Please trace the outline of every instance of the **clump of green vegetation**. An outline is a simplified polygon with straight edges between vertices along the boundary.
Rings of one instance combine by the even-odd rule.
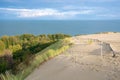
[[[89,39],[88,42],[88,43],[90,46],[93,42],[93,40]]]
[[[35,67],[39,66],[39,64],[44,62],[53,57],[58,55],[59,54],[67,48],[68,44],[69,41],[65,39],[66,40],[61,40],[68,37],[70,37],[69,35],[61,34],[54,34],[44,35],[35,36],[31,34],[22,34],[24,35],[16,36],[4,36],[0,38],[0,45],[4,45],[0,48],[0,53],[2,53],[2,55],[0,57],[0,73],[3,73],[0,78],[2,78],[4,80],[23,80]],[[6,75],[3,75],[4,74]]]
[[[28,76],[32,71],[42,63],[48,60],[49,59],[50,59],[58,55],[64,51],[69,48],[70,41],[69,43],[68,40],[69,39],[63,39],[65,40],[61,40],[51,45],[40,52],[36,54],[35,55],[33,59],[32,60],[28,60],[30,61],[29,66],[24,63],[21,63],[23,64],[18,66],[21,68],[19,72],[15,75],[11,73],[8,72],[7,71],[5,75],[1,75],[2,80],[24,80],[24,78]]]

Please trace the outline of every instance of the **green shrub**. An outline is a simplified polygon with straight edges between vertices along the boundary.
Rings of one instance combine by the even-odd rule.
[[[31,60],[30,59],[30,63],[28,67],[26,64],[23,63],[22,65],[25,66],[20,68],[22,68],[21,71],[20,71],[15,75],[11,73],[7,72],[5,75],[1,74],[1,76],[2,80],[23,80],[37,67],[42,63],[45,61],[47,61],[47,60],[56,56],[63,52],[67,49],[69,48],[69,42],[66,42],[66,40],[61,40],[51,45],[40,52],[36,54],[34,58]]]

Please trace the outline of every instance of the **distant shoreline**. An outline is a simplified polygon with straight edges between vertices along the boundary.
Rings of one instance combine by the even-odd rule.
[[[99,34],[103,34],[116,33],[120,33],[120,32],[98,32],[96,33],[84,34],[71,35],[71,36],[75,36],[86,35]],[[25,33],[21,34],[11,35],[4,35],[0,36],[0,37],[5,36],[19,36],[25,34],[30,34],[32,33]],[[65,34],[63,33],[53,33],[56,34]],[[39,35],[35,35],[36,36],[43,35],[41,34],[37,34]],[[50,34],[46,34],[44,35],[48,35]],[[67,35],[69,35],[68,33]],[[32,34],[33,35],[35,34]]]
[[[0,21],[0,36],[5,35],[9,35],[9,36],[13,35],[17,35],[27,33],[36,35],[43,34],[49,34],[62,33],[72,35],[72,36],[80,34],[93,34],[101,32],[120,32],[120,20],[100,20],[102,21],[96,20],[91,20],[93,21],[87,20],[65,20],[67,21],[61,20],[62,21],[56,20],[33,20],[29,21],[25,20],[26,21],[22,20],[19,21],[19,20],[14,21],[11,20],[7,21]]]

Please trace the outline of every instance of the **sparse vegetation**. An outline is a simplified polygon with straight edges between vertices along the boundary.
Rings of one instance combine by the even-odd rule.
[[[93,40],[89,39],[88,42],[89,45],[93,43]]]

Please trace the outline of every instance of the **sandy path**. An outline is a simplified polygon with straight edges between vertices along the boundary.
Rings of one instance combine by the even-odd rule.
[[[86,36],[82,36],[73,38],[74,45],[72,47],[62,54],[46,62],[42,65],[38,67],[38,68],[34,70],[34,72],[29,75],[26,79],[27,80],[119,80],[120,78],[120,56],[119,54],[114,58],[111,57],[111,54],[107,53],[102,57],[101,58],[100,53],[101,47],[98,42],[89,42],[87,39],[88,37],[94,39],[96,39],[96,37],[92,36],[93,37],[87,35],[87,38]],[[107,42],[108,39],[110,43],[111,42],[115,43],[116,46],[117,44],[113,41],[115,40],[109,40],[107,37],[107,40],[102,40]],[[81,37],[86,39],[82,40],[81,40]],[[101,40],[103,39],[98,39]]]

